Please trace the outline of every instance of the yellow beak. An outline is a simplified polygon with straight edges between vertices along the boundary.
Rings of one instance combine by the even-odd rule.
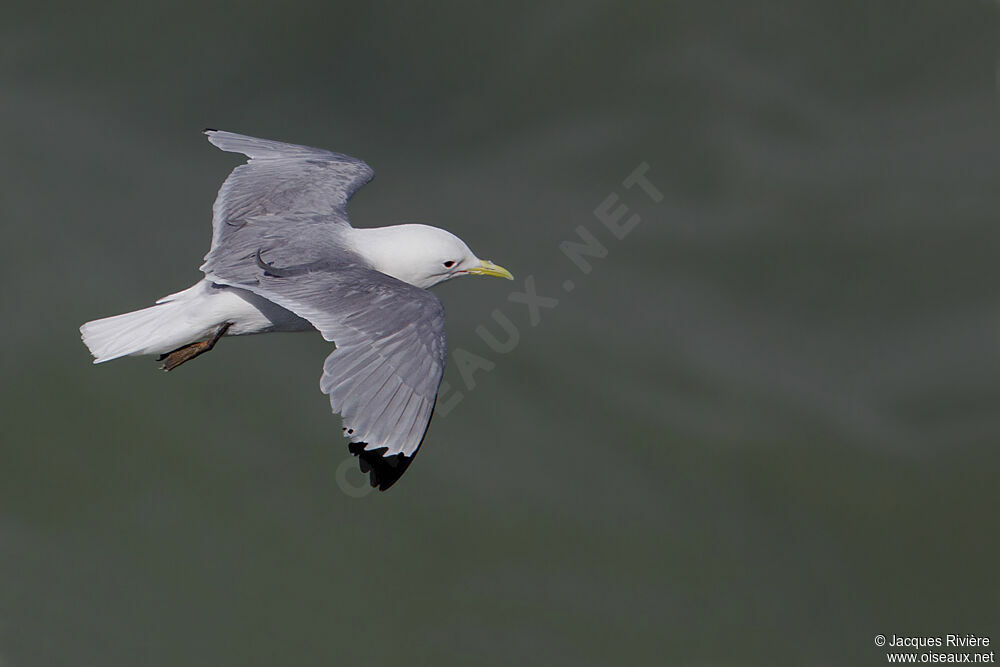
[[[481,260],[480,266],[468,269],[467,273],[476,275],[493,276],[505,278],[509,280],[513,280],[513,275],[506,269],[487,260]]]

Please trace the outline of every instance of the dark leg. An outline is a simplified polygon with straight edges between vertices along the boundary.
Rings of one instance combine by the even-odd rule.
[[[161,355],[157,360],[164,361],[161,370],[169,371],[190,360],[212,349],[218,341],[226,332],[232,324],[228,322],[220,326],[212,338],[208,340],[195,342],[179,348],[167,354]]]

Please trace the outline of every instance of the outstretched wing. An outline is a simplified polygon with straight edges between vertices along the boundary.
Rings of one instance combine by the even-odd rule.
[[[361,458],[362,471],[371,472],[371,484],[385,490],[403,473],[422,442],[431,417],[445,363],[446,349],[443,306],[435,295],[359,264],[342,265],[332,268],[314,264],[303,267],[275,268],[261,262],[256,268],[256,281],[230,281],[223,275],[209,273],[210,280],[247,289],[303,317],[319,329],[326,340],[336,342],[337,349],[326,358],[319,388],[330,396],[331,408],[343,416],[344,434],[351,442],[350,450]]]
[[[360,160],[318,149],[271,141],[208,129],[209,140],[223,150],[242,153],[252,159],[233,171],[220,190],[213,209],[213,242],[202,269],[214,283],[247,289],[311,322],[337,348],[326,358],[320,387],[330,398],[332,409],[343,416],[345,436],[350,440],[349,450],[360,457],[362,470],[371,474],[371,484],[385,490],[400,477],[420,446],[430,420],[445,362],[444,308],[434,295],[372,269],[341,242],[349,224],[345,207],[352,194],[374,176],[372,170]]]
[[[255,240],[266,238],[268,242],[257,246],[271,247],[309,232],[328,236],[336,227],[349,226],[346,205],[351,196],[374,177],[374,171],[361,160],[321,149],[261,139],[218,130],[204,130],[210,142],[224,151],[241,153],[251,158],[247,163],[234,169],[222,186],[213,207],[213,233],[211,249],[206,257],[206,268],[214,261],[222,261],[237,247],[253,246]]]

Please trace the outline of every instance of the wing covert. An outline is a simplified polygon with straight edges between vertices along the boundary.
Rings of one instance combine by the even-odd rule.
[[[296,236],[288,226],[291,221],[307,221],[311,227],[330,227],[349,226],[346,205],[351,196],[374,177],[374,171],[362,161],[349,156],[320,149],[251,137],[218,130],[205,130],[210,142],[224,151],[241,153],[251,158],[247,163],[235,168],[220,189],[213,207],[213,234],[211,248],[206,258],[206,266],[227,253],[229,245],[245,240],[249,236],[271,239],[271,244]]]

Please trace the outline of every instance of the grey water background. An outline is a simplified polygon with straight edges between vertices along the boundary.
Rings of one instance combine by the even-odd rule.
[[[973,633],[1000,641],[998,506],[1000,345],[997,61],[1000,11],[993,2],[535,2],[498,5],[361,3],[44,3],[5,6],[0,33],[0,213],[3,227],[3,417],[0,456],[0,666],[51,665],[884,664],[873,636]],[[436,290],[447,307],[449,344],[491,361],[470,392],[453,362],[445,379],[465,397],[450,413],[436,418],[415,465],[389,493],[351,494],[361,475],[336,476],[348,454],[317,380],[329,345],[313,334],[225,339],[212,353],[167,375],[148,357],[93,367],[76,330],[86,320],[143,307],[198,280],[216,189],[239,158],[214,150],[198,132],[207,126],[324,147],[363,157],[378,173],[350,206],[359,227],[418,220],[448,228],[516,275],[518,282],[464,278]],[[584,276],[558,248],[582,225],[609,250]],[[642,222],[619,242],[593,211],[614,193]],[[532,327],[525,306],[507,299],[528,277],[558,302]],[[482,324],[499,337],[494,308],[516,323],[520,341],[509,354],[494,353],[474,331]],[[621,181],[642,162],[664,199],[658,204]]]

